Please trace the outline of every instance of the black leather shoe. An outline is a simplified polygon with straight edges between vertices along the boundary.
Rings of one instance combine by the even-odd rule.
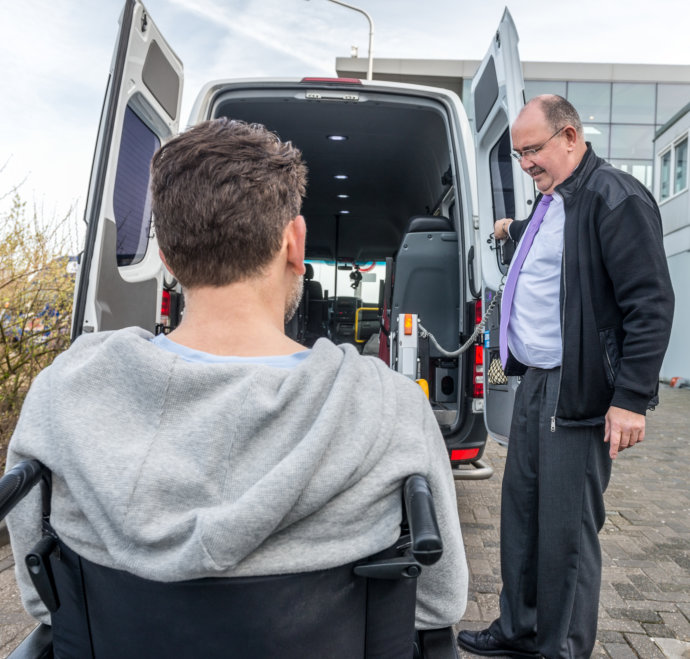
[[[487,628],[486,630],[474,631],[464,630],[459,633],[457,639],[458,645],[464,649],[477,655],[484,656],[501,656],[521,658],[532,658],[540,656],[538,652],[525,651],[516,649],[493,637]]]

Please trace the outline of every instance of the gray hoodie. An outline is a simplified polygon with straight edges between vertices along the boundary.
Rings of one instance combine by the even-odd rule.
[[[418,385],[389,370],[378,358],[360,356],[352,346],[336,346],[324,339],[317,342],[309,356],[292,369],[249,363],[192,363],[151,343],[149,333],[136,327],[84,336],[37,377],[27,397],[9,449],[8,467],[25,458],[37,458],[53,471],[52,524],[64,542],[88,560],[156,580],[173,581],[204,577],[287,573],[323,569],[351,562],[390,546],[398,535],[401,516],[401,484],[407,475],[420,472],[430,481],[444,542],[444,556],[438,564],[424,570],[419,582],[417,621],[420,628],[445,626],[457,622],[465,610],[468,582],[453,481],[444,442],[428,403]],[[29,613],[46,622],[50,621],[25,572],[23,557],[40,536],[38,491],[34,491],[8,519],[23,602]]]

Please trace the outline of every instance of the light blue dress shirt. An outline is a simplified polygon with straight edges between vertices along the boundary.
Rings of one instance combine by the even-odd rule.
[[[560,366],[562,358],[562,342],[560,316],[560,279],[562,260],[565,215],[562,197],[555,193],[525,260],[517,280],[508,329],[508,343],[511,351],[518,360],[527,366],[548,369]],[[523,245],[522,241],[518,246],[518,251]]]

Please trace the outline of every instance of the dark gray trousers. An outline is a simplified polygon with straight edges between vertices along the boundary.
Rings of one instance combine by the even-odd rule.
[[[604,427],[557,427],[551,432],[551,421],[556,405],[560,368],[549,370],[529,369],[517,390],[502,490],[501,526],[501,567],[503,586],[500,598],[500,618],[492,623],[490,630],[495,637],[523,650],[538,651],[546,658],[584,659],[590,657],[596,638],[601,571],[601,555],[598,534],[605,521],[603,494],[610,478],[611,466],[607,445],[603,441]]]

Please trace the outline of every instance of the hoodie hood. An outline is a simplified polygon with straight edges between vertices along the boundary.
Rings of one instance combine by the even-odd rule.
[[[53,507],[53,522],[61,537],[77,551],[97,562],[114,560],[121,568],[166,580],[175,578],[180,561],[199,566],[199,574],[224,573],[240,568],[246,557],[260,551],[269,536],[277,537],[300,521],[317,515],[333,497],[348,491],[379,463],[386,446],[386,389],[374,359],[362,359],[350,345],[337,347],[325,340],[318,341],[309,356],[292,369],[240,363],[193,364],[150,343],[151,334],[137,328],[131,329],[82,337],[45,372],[31,394],[34,399],[59,390],[59,395],[49,396],[50,444],[40,458],[53,470],[55,498],[75,499],[77,506]],[[154,566],[120,547],[123,533],[128,545],[143,546],[156,557]],[[94,544],[84,545],[84,523],[91,529]],[[342,533],[333,520],[333,540]]]

